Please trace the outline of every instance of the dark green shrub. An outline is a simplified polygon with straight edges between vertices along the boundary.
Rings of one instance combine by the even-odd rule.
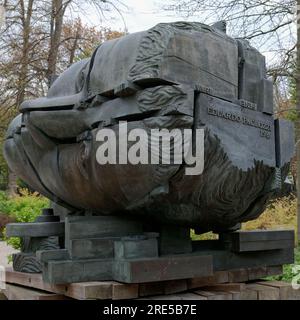
[[[14,221],[24,223],[32,222],[40,215],[43,208],[48,208],[50,204],[48,199],[45,198],[36,193],[31,193],[25,189],[21,189],[21,195],[13,198],[8,198],[4,192],[0,192],[0,213],[5,216]],[[6,239],[7,243],[11,245],[13,248],[18,249],[20,248],[20,238],[12,238],[10,239]]]

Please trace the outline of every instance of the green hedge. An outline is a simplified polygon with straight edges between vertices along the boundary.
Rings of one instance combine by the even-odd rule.
[[[49,200],[35,193],[31,194],[28,192],[23,190],[21,195],[13,198],[8,198],[4,192],[0,192],[0,214],[6,214],[15,218],[17,222],[33,222],[37,216],[41,214],[41,209],[49,207]]]
[[[23,223],[32,222],[40,215],[43,208],[48,208],[50,204],[48,199],[45,198],[36,193],[30,193],[25,189],[21,190],[21,195],[13,198],[8,198],[5,192],[0,192],[0,215],[6,215],[15,221]],[[7,243],[14,247],[16,249],[20,249],[20,242],[19,238],[13,238],[9,239],[6,239]]]

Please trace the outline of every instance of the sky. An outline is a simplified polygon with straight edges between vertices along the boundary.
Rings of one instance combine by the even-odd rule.
[[[120,15],[116,12],[112,14],[115,19],[114,20],[110,19],[110,14],[106,15],[108,19],[103,19],[95,12],[89,11],[88,15],[83,16],[82,19],[87,23],[91,25],[95,25],[99,24],[104,25],[119,31],[124,31],[125,27],[130,33],[146,30],[154,26],[159,23],[164,22],[169,22],[181,20],[187,20],[175,13],[170,13],[164,12],[159,9],[162,3],[166,4],[166,1],[150,0],[119,0],[126,4],[127,8],[125,7],[122,8],[123,22]]]
[[[80,13],[81,19],[87,24],[91,26],[107,27],[117,31],[127,31],[130,33],[146,30],[151,28],[157,24],[163,22],[169,22],[182,20],[189,21],[187,20],[198,21],[195,16],[188,19],[186,17],[182,16],[175,12],[167,12],[162,10],[161,6],[170,3],[171,0],[118,0],[120,1],[126,4],[126,7],[119,7],[122,11],[122,18],[115,10],[110,13],[104,15],[104,18],[94,10],[89,9],[84,13]],[[259,45],[259,50],[266,56],[267,64],[273,65],[278,59],[277,53],[273,51],[269,51],[270,47],[269,43]],[[216,21],[206,21],[207,24],[211,24]],[[118,1],[116,0],[110,0],[113,2]],[[253,42],[252,45],[257,46]]]

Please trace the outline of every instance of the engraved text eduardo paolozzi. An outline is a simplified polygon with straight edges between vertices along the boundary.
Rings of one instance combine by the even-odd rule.
[[[235,121],[242,124],[250,126],[255,127],[261,130],[261,136],[270,139],[270,134],[266,133],[272,131],[270,123],[266,123],[259,120],[249,118],[238,113],[231,112],[227,112],[221,109],[219,109],[213,106],[209,106],[207,109],[208,114],[210,115],[219,117],[228,120]]]

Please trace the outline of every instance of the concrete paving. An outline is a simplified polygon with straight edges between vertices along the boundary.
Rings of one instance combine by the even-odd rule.
[[[11,254],[16,252],[18,252],[9,246],[7,246],[5,242],[1,241],[0,242],[0,268],[1,266],[8,267],[12,267],[12,265],[10,264],[8,264],[8,259],[7,257]]]

